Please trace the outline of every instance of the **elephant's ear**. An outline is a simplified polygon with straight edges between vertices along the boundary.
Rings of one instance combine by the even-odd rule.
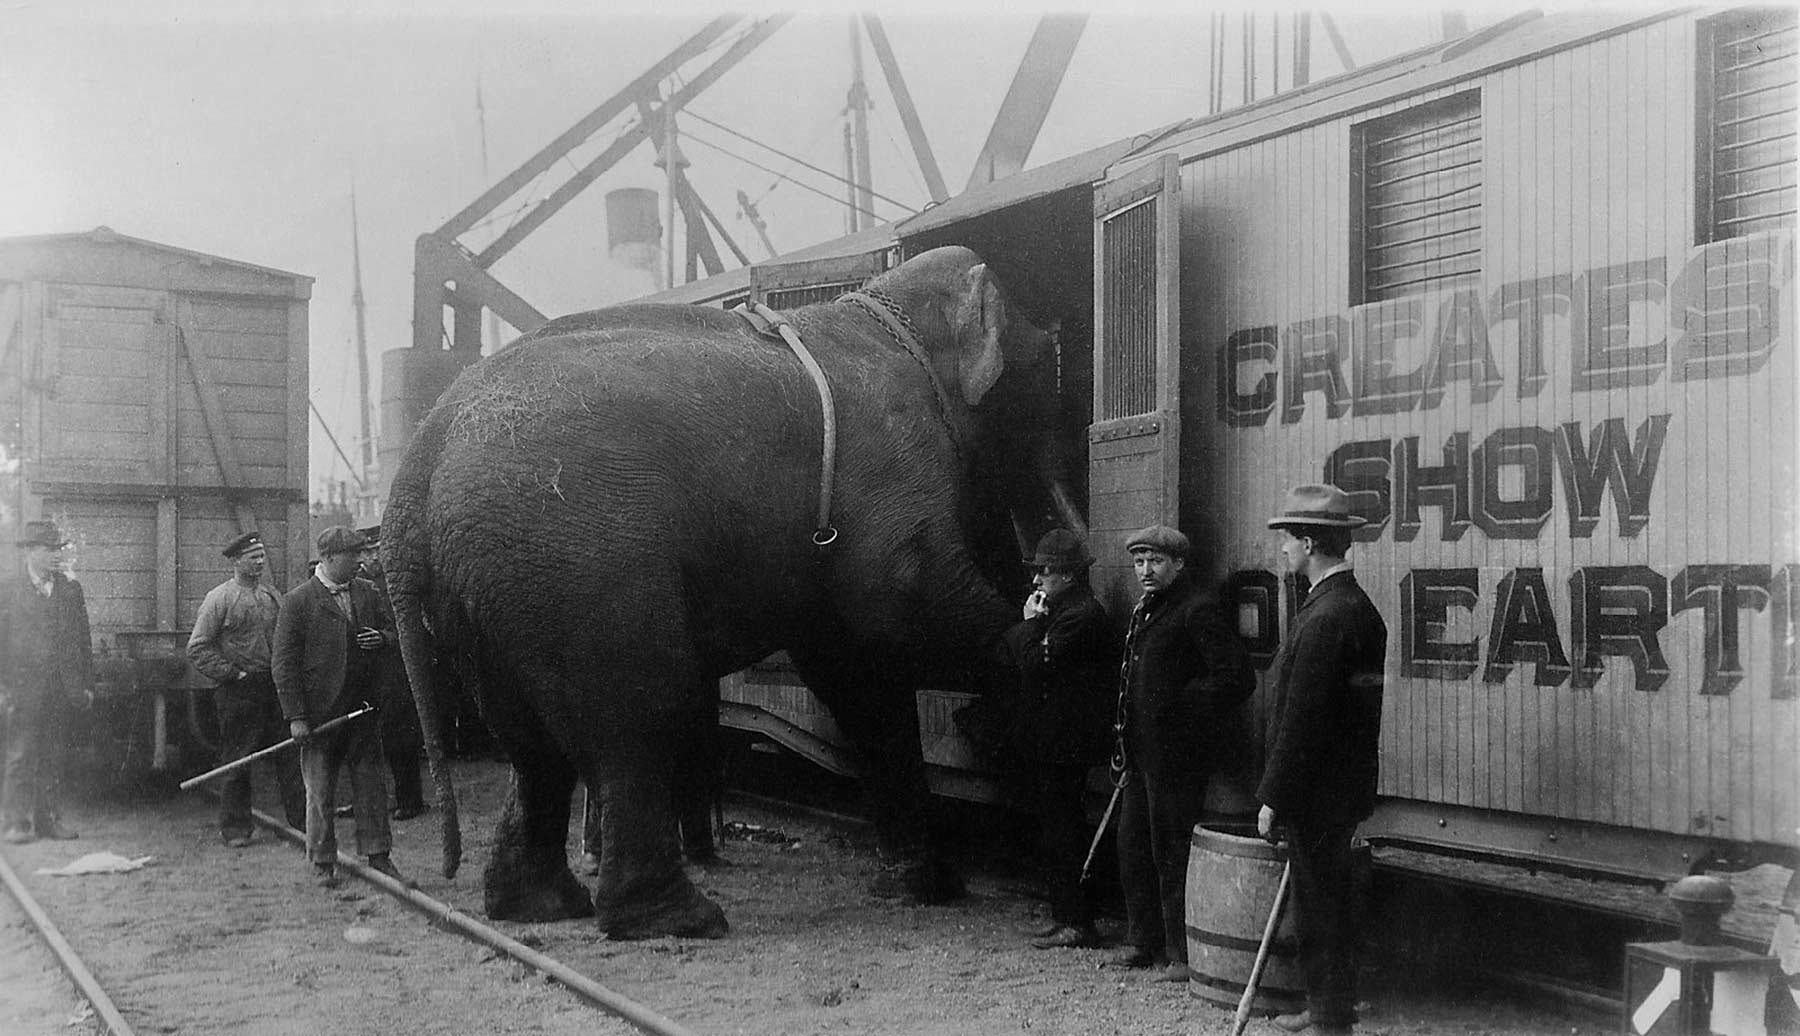
[[[986,265],[977,263],[967,274],[967,292],[963,300],[958,347],[959,380],[964,401],[971,406],[977,406],[1006,368],[1000,342],[1007,323],[1006,305]]]

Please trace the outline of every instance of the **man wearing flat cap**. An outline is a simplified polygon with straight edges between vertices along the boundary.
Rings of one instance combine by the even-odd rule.
[[[378,723],[367,715],[314,737],[313,728],[355,710],[379,697],[380,651],[398,642],[391,611],[372,583],[356,575],[367,550],[365,538],[346,526],[333,526],[318,534],[319,564],[313,575],[288,592],[282,600],[273,650],[273,671],[277,692],[290,734],[301,742],[300,764],[306,793],[306,837],[308,857],[322,886],[335,887],[339,882],[336,866],[335,798],[338,776],[348,775],[354,807],[357,849],[371,868],[401,880],[390,859],[391,833]]]
[[[1158,524],[1135,533],[1126,543],[1143,594],[1130,618],[1118,696],[1116,726],[1124,769],[1117,835],[1120,873],[1127,915],[1126,948],[1109,963],[1129,968],[1157,967],[1156,980],[1187,980],[1186,873],[1193,828],[1202,815],[1207,786],[1230,717],[1255,688],[1248,653],[1228,622],[1217,596],[1189,571],[1190,541],[1176,529]]]
[[[69,710],[78,698],[92,699],[95,681],[89,622],[82,586],[68,576],[70,542],[52,521],[27,522],[17,545],[26,550],[24,579],[10,580],[0,591],[0,707],[6,711],[3,787],[0,791],[0,823],[5,843],[22,844],[39,838],[72,839],[78,834],[60,821],[57,792],[66,765]]]
[[[1089,833],[1081,802],[1088,770],[1105,758],[1109,744],[1111,693],[1119,653],[1114,626],[1089,587],[1088,570],[1094,562],[1081,535],[1057,528],[1041,537],[1033,557],[1023,562],[1033,568],[1034,591],[1022,607],[1022,620],[1003,636],[1004,653],[1019,673],[1019,690],[1012,704],[1006,747],[1022,768],[1023,783],[1038,824],[1039,863],[1050,898],[1050,923],[1032,942],[1039,949],[1096,945],[1094,889],[1080,880]]]
[[[1387,628],[1346,561],[1354,530],[1366,521],[1352,512],[1348,496],[1337,486],[1314,484],[1295,487],[1268,526],[1281,534],[1279,549],[1286,568],[1310,583],[1269,672],[1265,767],[1258,789],[1260,834],[1272,841],[1285,835],[1297,908],[1299,958],[1307,989],[1307,1010],[1275,1019],[1283,1030],[1333,1036],[1350,1033],[1355,1022],[1356,933],[1352,893],[1352,840],[1357,824],[1371,815],[1375,806]]]
[[[268,559],[266,547],[257,531],[235,536],[220,552],[231,561],[234,575],[208,592],[199,609],[186,652],[195,669],[215,683],[214,702],[219,724],[221,762],[235,761],[285,738],[287,733],[271,670],[272,646],[282,599],[263,579]],[[221,841],[233,848],[247,847],[253,840],[251,767],[242,768],[226,778],[220,790],[219,826]],[[298,830],[305,828],[305,796],[296,752],[277,753],[270,761],[287,823]]]

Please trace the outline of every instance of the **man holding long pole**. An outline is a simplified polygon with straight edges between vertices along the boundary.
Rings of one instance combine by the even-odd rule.
[[[1346,558],[1354,530],[1366,520],[1351,513],[1348,495],[1333,485],[1301,485],[1289,492],[1282,511],[1267,523],[1281,534],[1280,551],[1287,569],[1311,583],[1269,672],[1268,755],[1259,789],[1258,832],[1271,841],[1285,833],[1296,902],[1300,962],[1307,988],[1307,1011],[1275,1019],[1287,1031],[1343,1036],[1354,1027],[1357,941],[1352,884],[1352,838],[1358,823],[1372,815],[1375,800],[1387,630],[1384,622],[1360,586]]]

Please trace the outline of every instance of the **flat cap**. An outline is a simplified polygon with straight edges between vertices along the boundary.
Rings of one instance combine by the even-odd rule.
[[[370,526],[358,529],[357,532],[364,537],[367,545],[374,546],[378,544],[380,540],[381,530],[381,524],[375,524]]]
[[[1084,569],[1092,565],[1095,561],[1088,553],[1084,538],[1070,530],[1055,528],[1045,533],[1038,542],[1034,558],[1024,559],[1025,564],[1035,567],[1046,567],[1069,571]]]
[[[255,547],[264,545],[258,532],[252,531],[239,535],[222,548],[221,552],[224,557],[235,559]]]
[[[1154,525],[1135,532],[1126,542],[1127,552],[1148,551],[1160,552],[1174,558],[1185,559],[1190,551],[1190,543],[1187,537],[1178,530],[1164,525]]]
[[[345,526],[332,526],[322,531],[317,538],[318,554],[322,557],[360,551],[366,546],[366,540],[361,534]]]

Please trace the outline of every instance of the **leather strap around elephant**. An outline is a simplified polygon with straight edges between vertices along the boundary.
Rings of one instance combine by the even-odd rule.
[[[837,439],[835,408],[832,391],[823,370],[785,316],[761,303],[745,302],[731,309],[759,333],[765,335],[778,334],[800,361],[813,381],[821,402],[823,421],[822,466],[816,528],[811,540],[816,547],[825,548],[837,539],[838,533],[830,524],[830,505],[834,480]]]

